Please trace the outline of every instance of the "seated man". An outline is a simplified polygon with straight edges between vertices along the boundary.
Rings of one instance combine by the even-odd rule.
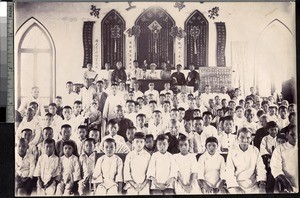
[[[290,129],[290,130],[286,137],[287,137],[288,141],[285,143],[276,147],[274,151],[273,152],[270,164],[272,174],[274,177],[276,181],[275,182],[275,192],[298,192],[298,179],[297,174],[298,176],[297,168],[298,154],[297,156],[298,149],[296,144],[297,142],[297,138],[296,125],[293,125]]]

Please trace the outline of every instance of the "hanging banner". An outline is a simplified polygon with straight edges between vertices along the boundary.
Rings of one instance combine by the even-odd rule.
[[[220,67],[225,67],[226,65],[225,53],[226,41],[226,30],[225,23],[223,22],[216,22],[217,38],[217,66]]]
[[[83,66],[81,67],[86,68],[87,63],[91,63],[92,65],[93,55],[93,27],[95,22],[93,21],[85,21],[83,27],[83,41],[84,55]]]

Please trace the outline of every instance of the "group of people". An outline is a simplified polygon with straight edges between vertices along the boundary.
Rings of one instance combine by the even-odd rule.
[[[243,97],[239,88],[234,89],[234,95],[229,96],[226,87],[222,87],[220,93],[211,93],[211,85],[197,88],[197,83],[201,80],[193,65],[189,66],[191,70],[186,79],[181,71],[181,65],[177,66],[178,71],[170,76],[170,82],[165,83],[164,90],[158,91],[153,83],[149,83],[149,89],[143,93],[139,89],[139,82],[135,70],[129,71],[131,77],[129,86],[122,78],[127,71],[122,68],[122,62],[116,63],[118,74],[114,71],[96,76],[90,64],[84,75],[84,84],[79,93],[75,93],[73,81],[66,82],[66,94],[56,97],[52,103],[44,106],[39,97],[39,87],[32,87],[32,96],[23,100],[16,113],[20,118],[20,123],[16,124],[15,175],[15,187],[17,195],[143,195],[197,194],[238,193],[259,193],[298,192],[298,152],[296,118],[296,105],[285,100],[277,101],[271,96],[267,98],[261,98],[251,86],[249,95]],[[135,60],[134,65],[138,65]]]

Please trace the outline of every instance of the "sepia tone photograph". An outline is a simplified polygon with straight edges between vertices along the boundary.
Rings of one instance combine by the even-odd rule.
[[[298,167],[298,146],[296,86],[296,45],[295,2],[106,2],[14,2],[15,135],[15,196],[79,196],[184,195],[241,194],[282,194],[299,192]]]

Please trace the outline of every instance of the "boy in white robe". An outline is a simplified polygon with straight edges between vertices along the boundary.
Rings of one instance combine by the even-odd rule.
[[[152,134],[155,140],[159,134],[163,134],[167,127],[167,125],[163,123],[162,114],[160,110],[154,110],[153,113],[153,119],[150,119],[148,124],[148,128],[152,130],[150,130],[149,129],[148,134]]]
[[[110,138],[109,138],[105,140],[104,145],[104,151],[105,155],[101,156],[97,161],[95,166],[94,171],[92,178],[92,183],[98,184],[97,185],[95,195],[116,195],[120,194],[122,190],[123,174],[123,162],[121,158],[119,156],[115,155],[116,143],[114,139]]]
[[[277,121],[279,122],[277,122],[279,129],[280,130],[289,125],[289,120],[287,115],[288,111],[287,113],[287,107],[282,105],[279,108],[279,115]]]
[[[96,151],[96,153],[101,153],[102,151],[101,152],[100,142],[101,144],[100,139],[100,131],[95,129],[91,129],[93,130],[89,131],[89,138],[95,139],[94,140],[94,145],[95,143],[94,147],[94,151]],[[84,147],[83,148],[84,150]]]
[[[206,111],[204,112],[203,113],[203,120],[204,124],[203,128],[203,132],[201,133],[202,145],[205,145],[205,140],[209,137],[213,136],[214,137],[218,137],[218,133],[217,130],[214,126],[210,125],[212,120],[212,116],[213,116],[211,112],[207,111]]]
[[[298,137],[297,130],[297,126],[292,125],[287,135],[288,142],[285,143],[275,148],[274,152],[273,152],[270,164],[272,174],[276,181],[275,188],[275,192],[292,192],[297,193],[299,192],[298,173],[298,164],[297,166],[298,158],[298,152],[297,135]]]
[[[226,181],[228,190],[231,194],[256,193],[265,193],[266,182],[266,171],[260,154],[258,149],[252,145],[250,145],[251,139],[251,131],[247,128],[241,128],[238,132],[237,137],[239,145],[228,151],[226,170]]]
[[[206,140],[206,152],[201,155],[198,161],[199,172],[198,173],[198,183],[200,187],[203,194],[208,194],[212,193],[214,194],[219,193],[223,194],[227,192],[225,185],[225,164],[224,157],[217,153],[218,147],[218,142],[217,138],[213,137],[208,137]]]
[[[199,192],[199,187],[197,183],[197,175],[198,171],[197,166],[197,162],[195,154],[189,153],[189,144],[188,140],[186,136],[180,136],[179,143],[178,148],[179,146],[180,153],[176,154],[174,154],[175,161],[178,168],[178,175],[177,180],[175,184],[175,190],[176,194],[198,194]]]
[[[60,157],[61,174],[59,178],[59,182],[57,188],[56,195],[74,195],[74,186],[81,178],[80,170],[80,166],[78,157],[74,155],[74,146],[73,142],[69,141],[65,141],[64,143],[63,141],[63,151],[64,155]]]
[[[234,122],[232,116],[227,116],[223,117],[223,131],[221,132],[220,133],[218,138],[220,151],[223,153],[228,153],[229,150],[233,147],[234,147],[237,142],[236,138],[236,134],[234,134],[232,133],[234,128]]]
[[[61,167],[59,161],[59,157],[57,157],[54,153],[55,145],[55,141],[52,139],[48,139],[44,141],[45,150],[45,154],[43,154],[39,157],[34,173],[33,177],[38,177],[37,188],[37,195],[40,196],[45,195],[49,196],[54,195],[54,194],[56,190],[56,185],[58,181],[59,178],[58,178],[61,172]]]
[[[147,178],[149,178],[152,182],[150,188],[152,190],[152,194],[155,195],[173,195],[174,193],[174,183],[177,177],[177,170],[176,163],[172,154],[168,152],[167,151],[169,145],[168,140],[168,136],[167,136],[163,134],[157,136],[157,147],[158,151],[152,154],[149,165],[147,173]]]
[[[260,145],[260,152],[261,156],[265,155],[267,154],[272,155],[272,154],[274,150],[277,145],[276,139],[277,139],[278,130],[278,126],[276,122],[272,121],[271,121],[266,124],[267,131],[270,134],[264,137],[263,138]]]
[[[45,127],[42,132],[43,140],[43,142],[42,142],[37,145],[37,160],[39,157],[40,156],[45,153],[44,146],[44,141],[47,139],[53,139],[53,129],[50,127]]]
[[[35,160],[33,155],[29,153],[27,153],[28,147],[28,142],[26,139],[22,138],[17,142],[17,146],[15,150],[15,191],[16,195],[21,196],[30,196],[31,193],[33,188],[33,174],[35,167]]]
[[[94,169],[96,161],[96,151],[94,150],[95,146],[95,140],[92,138],[88,138],[84,140],[83,151],[79,158],[79,162],[81,167],[81,173],[82,178],[78,183],[78,192],[80,196],[85,195],[91,195],[91,186],[92,176]]]
[[[128,153],[125,160],[124,167],[124,181],[126,184],[123,190],[127,190],[127,195],[149,195],[149,181],[147,177],[146,179],[146,175],[151,155],[146,151],[143,149],[145,144],[145,134],[141,132],[138,132],[134,134],[134,138],[133,142],[134,146],[134,150]]]

